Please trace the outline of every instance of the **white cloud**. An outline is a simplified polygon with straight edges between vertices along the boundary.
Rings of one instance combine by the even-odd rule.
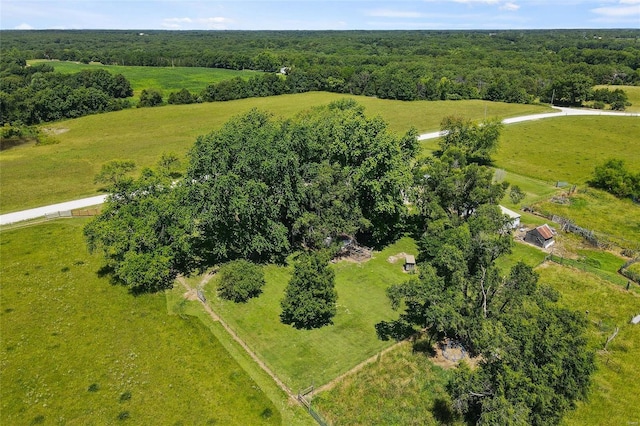
[[[591,9],[591,13],[592,12],[605,18],[633,18],[638,19],[640,16],[640,1],[636,0],[622,0],[618,5],[614,6],[602,7]],[[635,4],[639,6],[632,6]],[[630,4],[631,6],[626,6]]]
[[[214,17],[202,18],[177,17],[173,18],[166,18],[162,20],[162,28],[178,30],[181,29],[214,29],[218,30],[227,29],[227,24],[231,24],[234,20],[223,17]]]
[[[418,18],[422,15],[418,12],[405,11],[401,11],[385,9],[377,9],[366,12],[367,16],[375,17],[394,18]]]
[[[511,11],[517,11],[520,7],[520,6],[512,2],[508,2],[500,6],[501,11],[502,10]]]
[[[15,27],[14,28],[14,29],[19,30],[31,30],[35,28],[26,23],[21,23],[21,24]]]

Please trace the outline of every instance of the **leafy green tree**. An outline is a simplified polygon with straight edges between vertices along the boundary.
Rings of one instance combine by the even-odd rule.
[[[186,89],[184,88],[177,92],[171,92],[168,98],[168,104],[190,104],[196,102],[196,98]]]
[[[183,204],[193,206],[193,219],[199,228],[198,239],[201,250],[199,254],[207,264],[215,264],[229,260],[241,258],[257,261],[266,260],[281,260],[290,250],[289,227],[299,213],[301,180],[299,173],[299,160],[281,123],[273,121],[268,114],[253,110],[245,115],[232,119],[219,130],[198,139],[190,154],[191,159],[186,178],[186,198]]]
[[[585,337],[587,322],[584,316],[557,306],[539,291],[535,291],[526,304],[522,304],[518,309],[501,316],[500,321],[503,331],[502,341],[486,348],[482,353],[482,361],[476,370],[460,369],[449,384],[449,390],[454,401],[454,407],[472,423],[490,422],[502,416],[501,424],[524,424],[539,425],[558,424],[564,413],[574,407],[577,400],[586,398],[589,387],[591,373],[595,370],[594,355],[588,350]]]
[[[526,195],[517,184],[510,187],[509,196],[513,204],[518,204],[524,199]]]
[[[153,107],[162,105],[163,101],[162,93],[156,89],[143,89],[140,95],[140,99],[137,107]]]
[[[145,168],[138,180],[124,179],[114,184],[100,215],[86,225],[84,232],[90,252],[100,251],[104,254],[106,270],[111,272],[115,280],[129,287],[132,292],[155,291],[171,288],[174,280],[179,272],[190,271],[193,267],[193,251],[191,247],[192,223],[186,211],[188,207],[180,203],[179,191],[173,189],[169,180]]]
[[[158,170],[161,173],[167,176],[174,178],[180,176],[178,170],[181,164],[180,160],[176,154],[172,152],[163,152],[160,159],[157,164]]]
[[[317,252],[302,255],[295,265],[293,275],[285,291],[285,296],[281,302],[282,312],[280,316],[281,320],[284,324],[290,324],[296,328],[312,329],[319,328],[332,323],[332,319],[337,311],[336,305],[337,295],[335,288],[335,279],[333,270],[329,267],[327,255]]]
[[[94,177],[94,183],[101,183],[111,185],[116,185],[123,180],[127,174],[135,169],[136,165],[132,160],[110,160],[102,165],[100,172]]]
[[[618,159],[609,159],[602,165],[596,166],[592,178],[589,182],[590,185],[596,188],[602,189],[620,198],[631,197],[640,198],[640,172],[634,173],[625,167],[624,160]]]
[[[440,149],[441,155],[451,148],[455,148],[461,151],[464,155],[467,162],[474,162],[482,164],[487,164],[491,162],[491,155],[497,151],[500,133],[503,127],[499,120],[488,120],[478,124],[472,122],[468,120],[457,117],[450,116],[444,118],[441,124],[441,130],[443,135],[440,141]]]
[[[222,298],[233,301],[237,303],[244,302],[251,298],[256,297],[261,293],[265,284],[264,273],[261,267],[251,262],[242,259],[238,259],[227,263],[222,266],[219,271],[218,293]]]

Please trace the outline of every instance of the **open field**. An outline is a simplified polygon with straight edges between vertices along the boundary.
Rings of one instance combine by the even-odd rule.
[[[595,166],[603,163],[610,158],[619,158],[624,159],[628,168],[640,170],[640,140],[637,136],[640,132],[640,117],[626,117],[584,116],[582,117],[567,117],[521,123],[516,125],[505,126],[498,150],[493,159],[497,166],[516,173],[550,182],[565,181],[575,184],[583,184],[590,178]]]
[[[338,312],[332,325],[313,330],[298,330],[279,321],[280,303],[292,272],[292,267],[265,266],[266,285],[262,294],[244,304],[239,304],[219,299],[215,291],[216,277],[204,287],[208,302],[212,307],[283,382],[296,392],[313,384],[319,386],[347,371],[362,361],[374,355],[392,343],[378,340],[374,326],[379,321],[388,320],[397,315],[391,308],[384,289],[409,277],[402,272],[402,260],[394,264],[388,262],[388,257],[402,252],[416,254],[416,249],[413,240],[405,238],[379,252],[375,252],[373,259],[363,263],[340,262],[332,266],[336,273],[336,283]]]
[[[154,67],[132,66],[103,65],[99,63],[84,64],[80,63],[59,61],[33,60],[29,64],[44,63],[52,65],[56,71],[65,74],[75,73],[85,69],[104,69],[113,74],[122,74],[130,82],[136,97],[144,89],[154,88],[161,90],[166,98],[171,92],[186,88],[191,92],[197,94],[211,84],[237,77],[247,79],[258,72],[254,71],[241,71],[213,68],[179,67]]]
[[[86,220],[76,219],[58,221],[2,232],[1,239],[2,274],[0,323],[2,331],[0,354],[0,424],[114,424],[127,419],[136,424],[279,424],[291,414],[281,415],[284,398],[275,396],[275,405],[203,323],[195,317],[167,315],[167,299],[163,294],[132,296],[122,287],[111,285],[107,277],[100,277],[101,259],[87,254],[81,230]]]
[[[317,92],[303,94],[249,99],[219,103],[209,103],[190,105],[171,105],[158,108],[133,109],[85,117],[44,125],[59,143],[51,145],[37,146],[27,144],[0,152],[2,202],[0,211],[4,213],[94,195],[100,187],[92,182],[104,162],[113,159],[132,159],[140,168],[154,165],[163,152],[174,152],[183,160],[198,135],[206,134],[218,128],[231,117],[246,112],[254,107],[272,112],[277,116],[290,117],[303,110],[316,105],[323,105],[346,96]],[[474,119],[483,118],[486,109],[489,116],[504,117],[546,111],[546,107],[473,101],[405,102],[353,96],[366,108],[367,115],[380,115],[387,121],[392,131],[404,132],[413,126],[422,132],[438,129],[443,116],[455,114]]]

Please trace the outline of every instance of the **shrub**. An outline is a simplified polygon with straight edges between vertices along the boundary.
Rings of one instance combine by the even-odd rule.
[[[229,262],[222,266],[219,271],[220,279],[218,286],[218,292],[219,296],[225,299],[234,301],[235,303],[245,302],[249,299],[257,296],[262,292],[262,288],[265,284],[264,274],[261,267],[245,260],[240,259]]]

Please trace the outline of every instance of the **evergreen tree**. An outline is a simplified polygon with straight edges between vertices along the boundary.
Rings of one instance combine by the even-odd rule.
[[[281,302],[282,310],[281,321],[286,324],[290,324],[297,328],[313,329],[332,324],[332,319],[336,313],[336,306],[337,294],[334,287],[334,271],[329,268],[327,256],[321,253],[303,254],[295,266],[293,276],[287,287],[284,298]]]

